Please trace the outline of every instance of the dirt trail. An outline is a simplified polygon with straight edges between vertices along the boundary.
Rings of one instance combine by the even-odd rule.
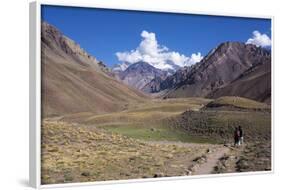
[[[229,147],[221,146],[223,145],[212,144],[208,144],[188,143],[179,142],[159,141],[150,141],[151,144],[163,144],[174,145],[191,148],[191,150],[196,152],[197,153],[194,152],[194,156],[200,154],[199,152],[203,150],[205,150],[206,151],[194,160],[193,163],[187,162],[183,160],[182,161],[182,162],[186,162],[185,164],[190,166],[188,170],[187,175],[198,175],[209,174],[213,173],[214,169],[218,164],[220,157],[221,159],[224,155],[229,153],[230,149]]]
[[[208,154],[207,157],[206,162],[203,163],[199,165],[199,167],[191,174],[194,175],[211,174],[213,172],[214,168],[217,164],[220,158],[224,156],[229,150],[229,148],[225,147],[220,147],[213,152]]]

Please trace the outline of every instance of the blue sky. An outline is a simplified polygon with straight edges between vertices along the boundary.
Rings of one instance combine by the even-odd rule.
[[[209,16],[185,14],[158,13],[152,12],[130,11],[126,11],[103,9],[51,6],[42,6],[42,19],[55,26],[64,34],[78,43],[84,49],[98,59],[104,61],[109,67],[120,62],[116,56],[116,52],[121,52],[135,50],[139,45],[142,39],[141,34],[144,30],[155,34],[158,44],[168,47],[172,51],[189,56],[193,53],[199,52],[204,56],[213,48],[219,44],[226,41],[236,41],[245,42],[252,37],[253,31],[258,30],[261,34],[265,34],[271,39],[271,21],[268,19],[260,19],[229,17]]]

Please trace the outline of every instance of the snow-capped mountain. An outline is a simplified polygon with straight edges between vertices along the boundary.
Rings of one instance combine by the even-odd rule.
[[[144,62],[138,62],[136,63],[131,65],[124,71],[120,71],[118,74],[118,76],[119,80],[120,80],[127,85],[139,90],[143,91],[143,87],[148,83],[155,78],[161,78],[163,81],[167,76],[167,72],[156,68],[149,64]]]
[[[155,68],[166,72],[170,75],[174,74],[177,70],[186,66],[188,65],[184,64],[177,64],[172,61],[173,60],[168,60],[165,62],[153,63],[145,62],[147,63]],[[123,62],[124,63],[116,64],[112,69],[112,70],[114,73],[118,73],[124,71],[130,66],[136,63],[133,63]],[[139,62],[135,62],[137,63]]]

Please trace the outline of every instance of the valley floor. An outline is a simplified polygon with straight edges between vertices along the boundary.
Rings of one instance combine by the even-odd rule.
[[[95,115],[88,113],[71,114],[60,117],[43,119],[42,128],[42,184],[98,181],[128,179],[162,177],[226,173],[271,170],[271,152],[270,141],[260,136],[259,140],[252,140],[240,147],[232,147],[232,137],[228,141],[214,134],[221,130],[220,126],[225,126],[225,118],[218,114],[219,118],[214,118],[214,115],[209,116],[209,111],[202,115],[202,119],[197,119],[198,115],[187,115],[193,118],[191,125],[197,126],[196,129],[204,127],[206,123],[216,129],[211,131],[204,128],[204,135],[199,131],[195,131],[189,128],[181,127],[185,117],[182,113],[189,111],[200,113],[202,108],[212,100],[197,98],[187,98],[184,99],[154,100],[150,102],[137,105],[129,105],[127,109],[121,112],[110,113],[101,115]],[[262,119],[254,124],[263,130],[270,127],[270,114],[253,111],[244,113],[251,115],[255,121],[257,116]],[[227,122],[234,120],[234,123],[238,121],[246,127],[252,125],[251,121],[245,124],[239,115],[246,115],[236,111],[227,117]],[[228,129],[223,132],[231,135],[224,134],[227,137],[232,135],[232,129]],[[212,118],[210,122],[207,118]]]

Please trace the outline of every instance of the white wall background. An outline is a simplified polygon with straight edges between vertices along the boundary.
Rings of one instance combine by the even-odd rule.
[[[0,189],[4,190],[31,189],[28,185],[28,111],[29,84],[28,79],[29,73],[28,30],[29,20],[28,22],[29,1],[16,0],[1,1],[0,10]],[[275,64],[274,68],[275,78],[275,153],[275,174],[269,175],[257,175],[233,177],[209,178],[178,181],[146,182],[148,183],[110,185],[96,186],[95,187],[65,188],[63,189],[95,189],[99,190],[104,189],[129,190],[158,189],[214,189],[218,190],[246,189],[253,189],[257,190],[274,189],[280,188],[281,182],[280,174],[281,170],[280,165],[280,141],[281,137],[280,122],[280,87],[280,77],[279,73],[281,64],[280,55],[281,50],[280,46],[281,24],[281,7],[278,0],[204,0],[108,0],[75,0],[76,3],[84,2],[110,6],[120,6],[122,5],[131,7],[179,10],[221,13],[231,14],[262,15],[273,15],[275,18]]]

